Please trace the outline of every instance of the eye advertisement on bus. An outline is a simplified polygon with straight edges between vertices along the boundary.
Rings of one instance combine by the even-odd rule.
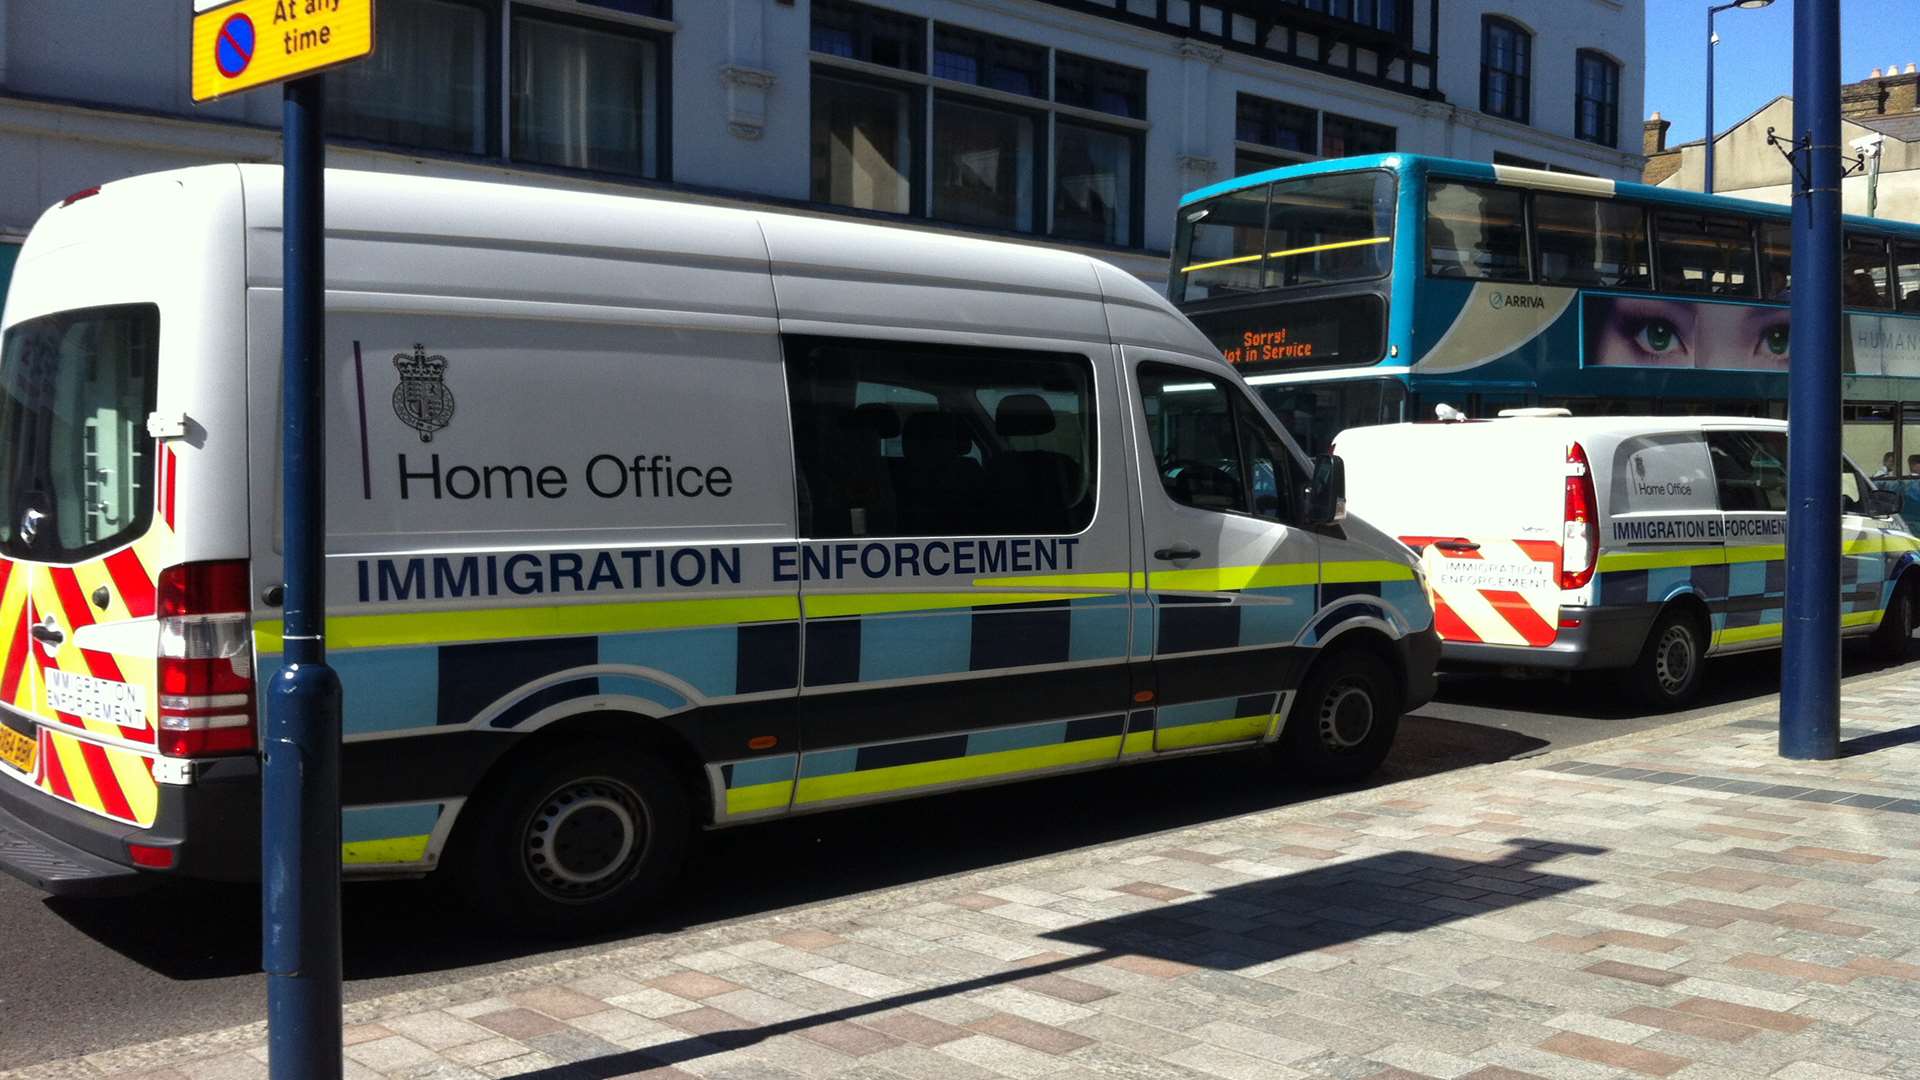
[[[1587,366],[1646,367],[1786,372],[1790,359],[1790,327],[1787,308],[1718,302],[1702,302],[1642,296],[1588,295],[1583,299],[1584,358]],[[1849,312],[1842,358],[1845,373],[1868,375],[1920,376],[1920,320]]]

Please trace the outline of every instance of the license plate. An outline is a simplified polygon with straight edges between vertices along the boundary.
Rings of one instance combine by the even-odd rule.
[[[37,746],[37,740],[30,736],[24,735],[0,725],[0,760],[24,773],[32,773]]]

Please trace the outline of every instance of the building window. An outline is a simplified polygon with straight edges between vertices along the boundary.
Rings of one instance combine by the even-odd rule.
[[[925,72],[925,21],[917,18],[839,0],[812,0],[811,48],[816,52],[914,72]]]
[[[1391,152],[1395,149],[1396,131],[1393,127],[1375,124],[1328,113],[1322,119],[1321,154],[1327,158],[1338,158]]]
[[[1530,123],[1530,65],[1531,35],[1519,25],[1506,19],[1488,16],[1483,22],[1481,109],[1485,113],[1522,123]]]
[[[1581,50],[1577,55],[1576,138],[1615,148],[1618,143],[1618,105],[1620,66],[1608,57],[1589,50]]]
[[[893,213],[913,212],[915,121],[920,114],[917,91],[817,73],[812,78],[812,200],[823,203]]]
[[[814,0],[812,198],[854,208],[925,216],[955,224],[1121,246],[1141,244],[1143,135],[1146,94],[1146,72],[946,24],[927,22],[840,0]],[[868,65],[885,63],[899,73],[874,72]],[[1030,108],[1008,100],[1008,94],[1033,100]]]
[[[1045,97],[1046,51],[1041,47],[952,27],[942,24],[936,27],[933,60],[933,73],[936,77],[1029,97]]]
[[[1037,118],[1031,113],[944,94],[936,99],[934,113],[935,130],[931,214],[937,219],[959,224],[995,229],[1031,232],[1035,227],[1035,191],[1040,162],[1037,151]]]
[[[1055,100],[1062,104],[1137,119],[1144,119],[1146,74],[1140,70],[1062,52],[1055,55]]]
[[[652,178],[659,176],[657,120],[661,95],[660,45],[652,35],[607,23],[587,23],[545,15],[533,16],[516,7],[511,30],[511,156],[515,161]]]
[[[1318,145],[1318,115],[1315,110],[1241,92],[1237,98],[1236,135],[1237,140],[1306,156],[1315,155]]]
[[[375,31],[381,46],[370,59],[326,73],[328,134],[412,149],[498,157],[531,164],[653,178],[664,177],[668,36],[627,23],[551,11],[528,4],[511,4],[503,27],[500,4],[477,0],[381,0]],[[582,6],[663,19],[670,13],[668,0],[582,0]],[[500,131],[501,83],[506,85],[507,130]]]
[[[366,60],[331,71],[324,76],[328,102],[326,122],[328,135],[428,150],[479,155],[494,152],[492,90],[497,78],[491,59],[490,20],[485,7],[458,0],[384,0],[377,8],[375,33],[381,47]]]

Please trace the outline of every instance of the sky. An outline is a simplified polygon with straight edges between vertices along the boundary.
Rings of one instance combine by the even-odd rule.
[[[1757,10],[1734,9],[1717,14],[1714,23],[1721,39],[1716,60],[1715,123],[1722,132],[1775,97],[1792,92],[1792,32],[1794,0],[1776,0],[1770,7]],[[1646,0],[1646,81],[1642,120],[1656,110],[1672,123],[1668,145],[1700,138],[1704,130],[1706,10],[1720,0]],[[1839,0],[1841,13],[1841,75],[1843,83],[1864,80],[1875,66],[1920,64],[1920,0]],[[1623,131],[1638,129],[1623,117]]]

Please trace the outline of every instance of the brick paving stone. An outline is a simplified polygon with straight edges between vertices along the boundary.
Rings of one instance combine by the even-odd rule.
[[[603,1000],[556,986],[549,986],[507,995],[509,1000],[522,1007],[529,1008],[561,1020],[565,1020],[604,1010],[607,1006]]]
[[[894,1040],[908,1042],[923,1046],[935,1046],[971,1035],[969,1029],[946,1023],[905,1009],[860,1019],[858,1023],[881,1033]]]
[[[890,1049],[903,1041],[874,1028],[851,1022],[841,1021],[830,1023],[809,1025],[798,1030],[799,1036],[847,1055],[858,1057]]]
[[[511,1038],[522,1040],[561,1029],[565,1026],[556,1019],[526,1008],[510,1008],[473,1017],[473,1022]]]
[[[1643,1026],[1657,1028],[1681,1034],[1730,1042],[1739,1042],[1757,1033],[1759,1028],[1683,1011],[1647,1006],[1636,1006],[1615,1015],[1616,1019]]]
[[[1550,1052],[1652,1076],[1667,1077],[1690,1064],[1688,1060],[1625,1044],[1566,1031],[1543,1042],[1539,1047]]]
[[[688,971],[653,979],[650,984],[654,988],[679,997],[691,1000],[700,1000],[741,989],[740,985],[732,981],[695,971]]]
[[[1616,961],[1608,960],[1595,963],[1584,968],[1587,973],[1659,987],[1668,987],[1683,980],[1684,976],[1669,971]]]

